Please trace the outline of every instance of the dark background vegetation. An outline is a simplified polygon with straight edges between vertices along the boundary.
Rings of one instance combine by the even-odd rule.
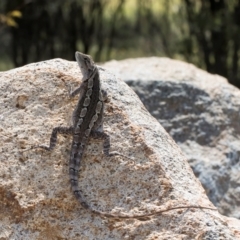
[[[0,0],[0,70],[5,70],[32,62],[60,57],[65,59],[74,60],[74,54],[76,50],[92,55],[95,61],[105,61],[111,59],[120,59],[132,57],[153,56],[165,56],[190,62],[210,72],[225,76],[233,85],[240,87],[239,53],[240,43],[240,0],[60,0],[56,1],[42,0]]]

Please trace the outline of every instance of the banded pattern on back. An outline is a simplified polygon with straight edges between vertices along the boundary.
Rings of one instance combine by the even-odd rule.
[[[89,76],[84,76],[85,79],[83,83],[85,85],[85,89],[83,89],[82,95],[79,99],[76,109],[74,110],[73,123],[73,140],[71,149],[71,153],[69,165],[69,173],[71,185],[73,191],[75,196],[81,203],[85,208],[89,208],[89,207],[82,198],[78,184],[78,175],[81,161],[84,151],[85,147],[88,142],[89,136],[92,130],[98,128],[100,114],[102,113],[104,104],[100,84],[99,77],[99,73],[97,67],[93,67],[92,72],[90,68],[88,72]],[[91,61],[91,59],[87,58],[83,61]],[[77,61],[79,59],[76,57]]]

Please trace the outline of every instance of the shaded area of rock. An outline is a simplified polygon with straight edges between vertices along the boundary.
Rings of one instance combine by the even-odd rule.
[[[240,231],[235,222],[220,215],[217,211],[192,208],[168,211],[163,214],[144,219],[118,220],[99,217],[82,208],[71,192],[68,177],[68,165],[71,136],[60,136],[56,149],[50,153],[37,149],[25,151],[34,145],[48,143],[52,127],[70,125],[72,112],[77,99],[71,101],[68,97],[69,85],[78,86],[81,78],[80,70],[75,62],[70,62],[59,59],[49,61],[32,64],[10,71],[0,73],[0,89],[1,99],[0,132],[2,141],[0,147],[0,235],[1,239],[104,239],[235,239],[239,239]],[[108,159],[102,153],[102,143],[90,141],[83,158],[79,179],[80,185],[84,199],[89,203],[92,208],[117,214],[125,213],[132,214],[148,213],[176,206],[198,205],[208,207],[212,206],[205,193],[200,183],[195,177],[180,149],[155,119],[150,115],[130,88],[124,83],[106,71],[101,70],[102,84],[111,97],[110,101],[107,105],[104,120],[104,131],[111,135],[112,144],[111,149],[118,151],[135,158],[134,161],[118,156]]]
[[[206,190],[207,194],[210,199],[222,214],[240,219],[240,90],[231,85],[222,77],[210,74],[190,64],[165,58],[152,57],[151,58],[130,59],[121,61],[113,61],[103,64],[106,68],[117,73],[118,76],[127,82],[138,95],[151,114],[156,118],[179,145],[187,157],[195,174],[199,179]]]

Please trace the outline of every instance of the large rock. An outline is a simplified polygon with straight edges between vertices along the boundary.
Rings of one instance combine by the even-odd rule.
[[[71,143],[71,137],[67,136],[60,137],[58,146],[51,153],[36,149],[24,151],[37,144],[48,143],[52,127],[61,125],[65,126],[70,124],[71,114],[77,99],[69,101],[67,89],[69,85],[79,85],[81,75],[77,63],[56,59],[49,61],[32,64],[6,72],[0,73],[1,114],[0,121],[0,131],[1,135],[0,156],[0,239],[95,239],[229,239],[240,239],[240,224],[238,220],[224,217],[214,210],[193,208],[173,210],[141,219],[119,220],[97,216],[82,208],[71,192],[68,180],[68,162]],[[112,142],[111,149],[119,151],[135,159],[134,161],[118,156],[108,159],[102,153],[102,145],[91,141],[84,155],[79,180],[84,198],[94,209],[117,214],[131,214],[152,213],[173,207],[195,205],[206,207],[213,207],[200,183],[195,177],[180,149],[155,119],[150,115],[130,88],[123,82],[115,78],[112,74],[101,70],[102,85],[108,92],[111,98],[106,108],[104,130],[111,136]]]
[[[103,66],[114,72],[121,78],[127,82],[138,95],[146,107],[150,112],[162,125],[174,139],[184,152],[196,175],[199,179],[204,187],[210,199],[222,214],[240,219],[240,91],[228,83],[226,79],[217,75],[213,75],[199,69],[192,65],[180,61],[164,58],[150,57],[152,58],[129,59],[121,61],[110,61]]]

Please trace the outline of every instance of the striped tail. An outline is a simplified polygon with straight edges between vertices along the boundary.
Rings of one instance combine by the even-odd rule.
[[[84,145],[80,144],[75,144],[73,143],[72,149],[72,153],[70,158],[69,167],[69,176],[72,190],[75,196],[81,204],[85,209],[89,209],[90,207],[83,199],[79,187],[78,183],[80,164],[83,155],[84,149]]]

